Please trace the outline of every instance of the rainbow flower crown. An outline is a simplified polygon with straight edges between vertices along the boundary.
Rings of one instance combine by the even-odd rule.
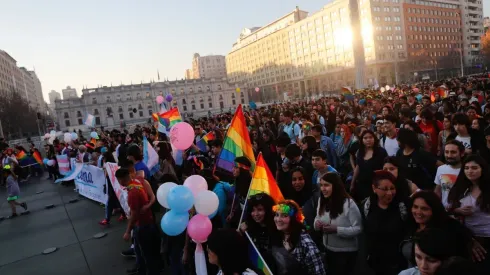
[[[286,204],[279,204],[273,206],[273,211],[275,212],[279,212],[285,214],[286,214],[290,217],[292,217],[296,219],[299,223],[303,223],[305,218],[300,208],[299,211],[293,206]]]

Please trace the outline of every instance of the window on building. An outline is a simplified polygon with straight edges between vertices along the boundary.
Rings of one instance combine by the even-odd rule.
[[[142,117],[144,116],[142,115],[144,115],[142,110],[139,111],[139,116]]]
[[[94,98],[92,98],[92,104],[97,104],[97,100],[94,96]]]
[[[119,106],[118,108],[118,112],[121,112],[119,113],[123,112],[123,110],[122,106]]]
[[[116,97],[119,102],[121,100],[121,96],[119,93]]]
[[[148,109],[148,116],[152,116],[153,112],[152,109]]]
[[[111,100],[110,96],[107,96],[106,98],[106,102],[111,102]]]
[[[69,120],[65,120],[65,126],[68,127],[70,126],[70,121]]]
[[[142,104],[138,104],[138,110],[142,110],[143,109]]]
[[[78,121],[78,125],[83,125],[83,119],[79,118]]]
[[[128,93],[126,98],[127,100],[131,100],[131,94]]]
[[[221,85],[218,85],[218,90],[221,90]]]
[[[132,106],[130,105],[128,105],[128,111],[131,112],[132,112]]]
[[[101,122],[100,117],[95,117],[95,125],[101,125]]]
[[[223,97],[220,93],[219,98],[219,100],[223,100]]]
[[[94,109],[94,115],[98,115],[99,113],[98,109]]]
[[[194,103],[193,105],[192,103],[191,108],[192,110],[196,110]]]
[[[129,115],[130,118],[133,118],[134,116],[133,112],[130,112]]]
[[[119,119],[122,120],[124,119],[124,117],[123,113],[120,113],[119,115]]]
[[[198,88],[198,92],[202,92],[202,87],[200,85]]]
[[[236,100],[234,98],[232,101],[232,105],[236,105]]]
[[[77,117],[82,117],[81,111],[77,111]]]
[[[212,108],[212,102],[209,102],[208,104],[209,108]]]
[[[223,101],[220,101],[220,108],[223,109],[224,108],[224,104]]]
[[[204,103],[201,103],[200,106],[201,109],[204,109]]]

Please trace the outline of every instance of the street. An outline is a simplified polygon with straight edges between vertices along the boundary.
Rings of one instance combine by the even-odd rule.
[[[21,197],[19,201],[27,202],[31,214],[21,215],[12,220],[6,219],[0,221],[0,243],[2,247],[0,251],[0,275],[26,275],[87,274],[125,274],[125,270],[133,265],[135,259],[125,259],[120,255],[120,251],[130,246],[122,240],[126,222],[118,222],[115,216],[109,228],[104,228],[97,223],[104,216],[104,208],[97,203],[80,197],[73,190],[73,186],[65,187],[45,180],[45,174],[42,179],[31,178],[28,183],[20,183]],[[3,186],[0,192],[0,219],[5,218],[10,215],[10,208],[6,200],[6,190]],[[56,246],[57,251],[47,255],[43,255],[43,251]],[[94,238],[94,235],[101,232],[108,233],[105,237],[98,239]],[[48,204],[55,204],[52,209],[44,209]],[[80,199],[76,202],[68,203],[72,199]],[[16,212],[22,213],[20,206]]]

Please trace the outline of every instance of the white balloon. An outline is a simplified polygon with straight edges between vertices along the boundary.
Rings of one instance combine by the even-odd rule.
[[[49,160],[47,163],[48,166],[54,166],[55,164],[55,160]]]
[[[71,135],[66,136],[65,134],[64,139],[65,143],[71,143],[72,139]]]
[[[55,130],[51,130],[50,132],[50,136],[55,136],[56,135],[56,131]]]
[[[55,137],[53,136],[51,136],[48,141],[48,143],[52,145],[55,139]]]
[[[177,184],[172,182],[166,182],[159,187],[156,194],[157,200],[162,206],[168,209],[170,209],[170,208],[167,201],[167,196],[170,190],[175,187],[177,186]]]
[[[58,131],[57,133],[56,131],[56,136],[62,136],[63,134],[63,132],[62,131]]]
[[[218,197],[214,192],[207,190],[201,192],[196,196],[195,203],[196,212],[202,215],[208,216],[212,214],[217,210],[219,205],[219,201]]]
[[[194,198],[197,198],[197,194],[198,194],[203,191],[208,190],[208,186],[206,181],[203,176],[197,175],[193,175],[191,176],[190,176],[185,180],[183,185],[189,188],[192,192],[194,196]]]

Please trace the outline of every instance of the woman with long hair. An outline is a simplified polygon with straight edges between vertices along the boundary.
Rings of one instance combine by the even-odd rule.
[[[397,184],[398,188],[397,193],[398,198],[402,201],[408,200],[409,196],[415,193],[418,189],[417,185],[411,181],[406,178],[402,171],[399,170],[400,165],[396,157],[390,156],[392,157],[386,157],[384,161],[383,170],[391,173],[395,177]]]
[[[340,173],[345,174],[346,174],[350,171],[349,166],[350,156],[348,150],[350,146],[353,141],[353,137],[351,128],[347,125],[343,124],[339,126],[341,127],[340,132],[341,139],[336,143],[335,142],[336,148],[336,152],[339,159],[339,164],[337,169]]]
[[[317,275],[324,275],[326,272],[318,249],[316,245],[309,235],[305,232],[303,224],[304,218],[301,208],[297,203],[291,200],[283,200],[273,207],[275,214],[274,220],[278,233],[278,237],[275,241],[273,251],[273,255],[276,260],[277,270],[274,274],[294,274]]]
[[[363,216],[363,227],[366,239],[369,266],[374,270],[376,274],[387,275],[394,275],[401,271],[405,266],[403,258],[399,250],[399,245],[403,238],[406,227],[407,211],[407,205],[403,202],[398,200],[396,195],[399,188],[396,185],[396,179],[390,172],[384,171],[375,171],[372,183],[373,194],[364,200],[361,204],[361,213]]]
[[[417,232],[427,229],[437,228],[443,230],[452,236],[451,241],[455,247],[457,247],[459,252],[458,256],[469,258],[472,240],[471,239],[471,232],[456,220],[451,218],[443,206],[440,198],[433,191],[419,191],[412,196],[411,201],[411,215],[408,215],[408,230],[406,239],[402,243],[400,247],[402,252],[410,267],[415,265],[413,250],[414,250],[413,238]]]
[[[403,128],[413,131],[416,133],[421,147],[422,148],[426,151],[430,152],[431,150],[430,143],[428,138],[422,131],[418,123],[415,122],[411,120],[405,123]]]
[[[453,212],[459,216],[466,227],[471,230],[476,239],[483,247],[486,251],[490,251],[490,173],[488,165],[480,155],[470,155],[463,161],[461,170],[455,183],[451,189],[448,196],[448,202]],[[490,257],[486,255],[485,259],[477,264],[477,267],[481,272],[490,270]]]
[[[320,179],[320,186],[321,194],[318,203],[317,215],[315,219],[314,226],[315,230],[323,232],[323,243],[326,249],[326,262],[330,274],[351,274],[354,269],[356,262],[358,247],[357,237],[361,232],[361,228],[362,220],[360,212],[354,200],[347,194],[340,176],[336,173],[327,173]]]
[[[311,161],[312,153],[317,149],[319,149],[316,140],[313,136],[306,136],[301,139],[302,155],[302,157],[307,159],[307,160]]]
[[[290,184],[284,187],[284,194],[283,194],[286,199],[294,200],[298,205],[302,206],[311,198],[313,194],[312,177],[308,176],[304,168],[300,166],[297,166],[290,170],[291,179]]]
[[[236,228],[239,222],[240,216],[245,206],[250,185],[252,177],[250,169],[252,165],[249,159],[244,156],[235,158],[235,167],[233,167],[233,175],[235,179],[235,195],[234,195],[232,208],[226,220],[231,225]]]
[[[160,180],[162,176],[166,174],[170,174],[176,178],[177,178],[176,167],[175,161],[172,155],[172,150],[171,146],[168,142],[162,141],[158,143],[156,147],[159,158],[159,162],[160,168],[158,172],[153,175],[155,179]]]
[[[274,200],[266,193],[260,193],[250,197],[247,201],[247,206],[244,218],[245,221],[240,225],[240,230],[249,234],[258,250],[262,255],[266,255],[270,250],[272,244],[271,240],[277,233],[277,229],[274,223],[274,213],[272,209],[275,204]]]
[[[216,275],[256,275],[257,273],[252,269],[252,265],[249,261],[247,243],[243,236],[234,230],[230,229],[219,229],[212,232],[209,236],[207,242],[207,246],[208,262],[219,267],[219,271]]]
[[[437,271],[444,261],[453,256],[457,256],[459,253],[458,248],[454,246],[450,235],[442,229],[428,229],[417,233],[414,239],[415,240],[414,251],[416,266],[403,271],[398,275],[436,275]],[[470,275],[474,273],[466,273]]]
[[[361,134],[360,139],[359,149],[356,154],[356,161],[357,165],[354,172],[350,190],[356,199],[360,201],[372,194],[373,190],[371,186],[372,182],[373,171],[381,170],[383,166],[384,160],[387,156],[387,153],[385,149],[381,147],[379,141],[374,132],[370,130],[366,130]]]

